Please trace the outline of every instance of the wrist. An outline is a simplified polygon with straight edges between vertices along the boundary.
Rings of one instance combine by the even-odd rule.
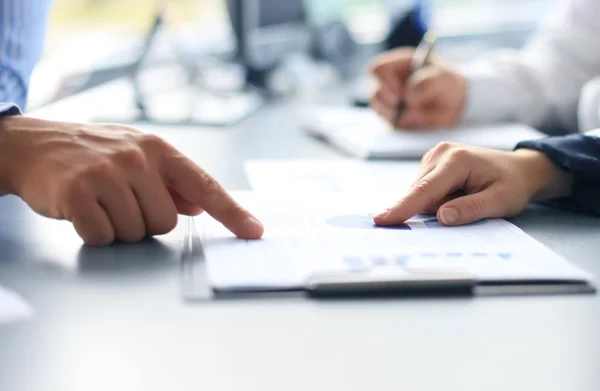
[[[525,174],[525,179],[531,195],[531,201],[542,201],[570,196],[572,191],[573,182],[573,178],[571,174],[563,170],[552,162],[545,154],[536,150],[523,148],[515,151],[514,154],[520,159],[522,169]]]
[[[10,141],[15,115],[0,116],[0,196],[10,194],[15,194],[15,190],[13,184],[11,171],[14,164],[12,151],[13,149],[12,142]]]
[[[39,133],[46,131],[52,128],[52,122],[18,115],[8,116],[0,117],[0,194],[4,195],[9,194],[19,195],[19,184],[25,176],[27,169],[35,158],[36,152],[33,152],[36,142],[39,142]]]

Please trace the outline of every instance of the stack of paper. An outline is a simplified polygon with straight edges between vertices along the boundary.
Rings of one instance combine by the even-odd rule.
[[[406,159],[419,158],[440,142],[446,141],[482,147],[505,150],[512,150],[518,142],[544,137],[543,133],[521,124],[502,124],[445,129],[410,131],[396,131],[375,113],[369,109],[338,107],[313,107],[303,109],[300,113],[301,126],[309,133],[325,140],[337,148],[352,156],[370,159]]]

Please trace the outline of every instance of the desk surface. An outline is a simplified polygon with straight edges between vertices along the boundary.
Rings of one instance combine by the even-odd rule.
[[[180,298],[179,263],[182,236],[179,229],[169,235],[134,246],[122,245],[99,249],[84,249],[69,224],[39,218],[15,197],[0,198],[0,283],[21,292],[33,305],[36,315],[31,322],[0,327],[0,391],[209,390],[420,390],[503,391],[507,390],[592,391],[600,390],[600,295],[427,300],[372,300],[364,302],[317,302],[298,297],[215,301],[186,306]],[[337,158],[337,154],[316,141],[305,138],[291,120],[293,105],[284,103],[270,106],[233,129],[154,129],[202,165],[232,190],[248,188],[242,165],[246,158]],[[533,207],[513,221],[531,235],[585,269],[600,277],[600,262],[597,255],[600,220]]]

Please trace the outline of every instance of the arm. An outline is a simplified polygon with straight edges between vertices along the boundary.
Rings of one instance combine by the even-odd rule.
[[[600,74],[600,22],[600,3],[596,0],[566,0],[549,24],[538,32],[522,51],[509,53],[498,53],[469,65],[461,71],[469,79],[467,99],[463,120],[467,122],[520,121],[544,129],[557,126],[571,130],[577,130],[577,105],[581,89],[587,81]]]
[[[43,48],[45,31],[51,0],[0,0],[0,102],[12,102],[24,110],[26,105],[30,76],[34,66],[40,58]]]

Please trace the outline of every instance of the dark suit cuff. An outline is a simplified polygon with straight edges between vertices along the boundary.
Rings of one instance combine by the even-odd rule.
[[[550,137],[544,139],[520,142],[515,149],[524,148],[536,150],[545,154],[557,166],[573,175],[574,182],[571,197],[550,201],[549,204],[573,211],[596,216],[600,216],[600,138],[579,134],[574,134],[562,137]]]

